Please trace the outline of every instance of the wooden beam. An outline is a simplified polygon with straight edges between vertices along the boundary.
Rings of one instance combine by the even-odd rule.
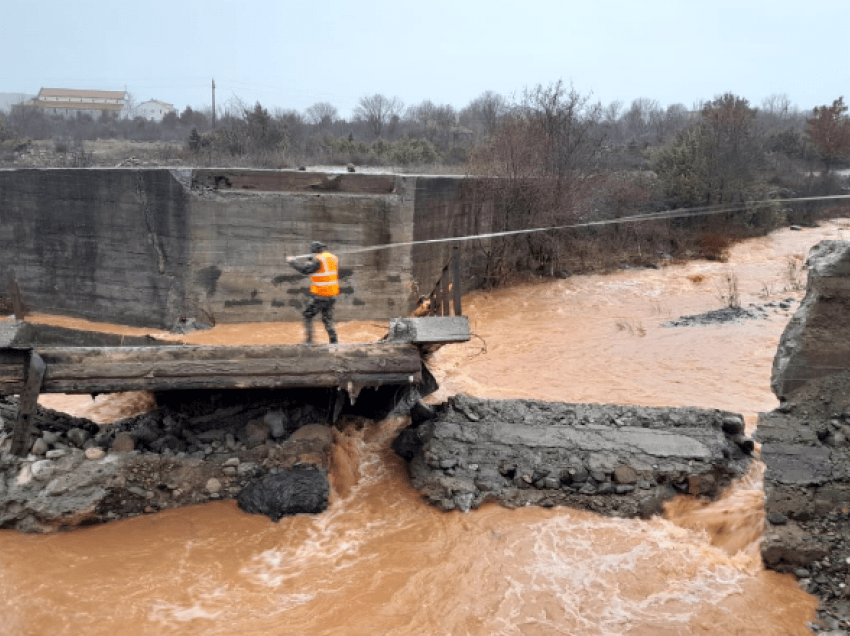
[[[37,353],[31,351],[26,353],[28,358],[26,365],[22,367],[23,379],[23,385],[21,389],[17,416],[12,438],[11,454],[21,457],[26,456],[29,450],[29,440],[32,427],[32,419],[36,412],[38,398],[45,368],[43,361]]]
[[[206,346],[111,347],[38,347],[37,351],[47,366],[40,390],[45,393],[101,393],[136,390],[174,390],[197,389],[316,387],[346,386],[350,383],[358,387],[421,382],[421,359],[417,346],[407,343],[377,343],[330,346],[287,345],[226,347]],[[25,382],[21,351],[0,348],[0,395],[20,394]]]
[[[450,305],[449,282],[449,269],[447,265],[443,270],[443,272],[440,280],[441,292],[441,316],[446,316],[451,315]]]

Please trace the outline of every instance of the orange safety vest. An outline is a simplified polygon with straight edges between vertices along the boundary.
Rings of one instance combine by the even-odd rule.
[[[329,252],[325,252],[312,255],[320,262],[320,269],[316,272],[310,275],[311,281],[310,291],[314,294],[328,297],[338,295],[340,291],[338,280],[338,260],[336,256]]]

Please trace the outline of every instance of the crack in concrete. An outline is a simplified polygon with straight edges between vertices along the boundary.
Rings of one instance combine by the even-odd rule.
[[[139,174],[136,181],[136,196],[140,203],[142,213],[148,233],[149,239],[157,255],[157,265],[159,274],[164,274],[166,265],[166,256],[163,247],[159,238],[154,230],[151,214],[150,206],[147,199],[147,195],[141,175]]]

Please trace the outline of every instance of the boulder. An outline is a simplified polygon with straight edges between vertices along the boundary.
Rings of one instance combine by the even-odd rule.
[[[114,437],[111,447],[112,451],[121,453],[126,452],[132,452],[135,448],[135,441],[131,434],[127,433],[120,433]]]
[[[253,447],[264,442],[268,439],[270,433],[269,426],[262,420],[255,420],[248,422],[242,432],[242,436],[246,445],[250,447]]]
[[[68,439],[78,448],[82,448],[87,440],[90,439],[91,436],[88,431],[76,427],[69,430],[67,434]]]
[[[40,456],[45,455],[48,450],[48,443],[41,437],[36,439],[32,447],[31,452],[33,455]]]
[[[102,459],[105,455],[105,451],[98,447],[91,447],[85,450],[85,457],[90,460],[97,460]]]
[[[326,473],[315,468],[296,467],[288,469],[284,469],[274,474],[268,474],[245,487],[239,494],[237,500],[240,509],[248,513],[265,515],[276,522],[285,516],[301,513],[319,513],[327,508],[330,488]]]

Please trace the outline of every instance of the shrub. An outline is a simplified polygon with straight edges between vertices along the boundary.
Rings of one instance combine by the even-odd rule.
[[[729,255],[729,249],[731,241],[729,236],[716,233],[710,233],[704,235],[699,242],[699,253],[702,258],[723,262],[727,262]]]

